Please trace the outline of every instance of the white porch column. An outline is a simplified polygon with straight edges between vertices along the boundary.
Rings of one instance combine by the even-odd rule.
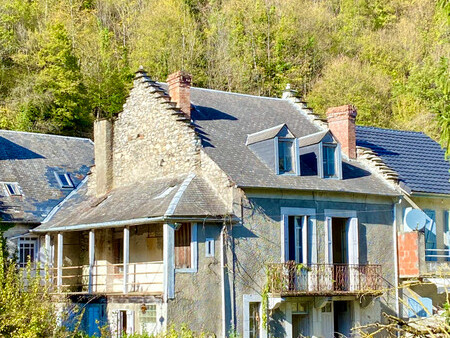
[[[94,230],[90,230],[89,233],[89,271],[88,290],[89,294],[91,294],[93,290],[93,270],[95,259],[95,235]]]
[[[123,239],[124,240],[123,247],[124,252],[123,253],[123,292],[124,294],[128,293],[128,274],[129,254],[129,228],[125,226],[124,230],[124,234]]]
[[[173,299],[175,295],[175,269],[174,246],[175,230],[171,224],[164,224],[163,229],[163,250],[164,278],[164,301],[167,301],[169,299]]]
[[[57,236],[57,283],[58,291],[61,292],[62,284],[62,277],[63,257],[63,233],[58,233]]]
[[[45,234],[45,261],[47,268],[51,268],[52,264],[51,249],[51,237],[49,233]]]

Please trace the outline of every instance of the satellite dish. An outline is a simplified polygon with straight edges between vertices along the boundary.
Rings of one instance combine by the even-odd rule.
[[[412,230],[421,230],[424,228],[428,218],[426,214],[420,210],[416,209],[411,209],[410,211],[406,213],[405,218],[405,222],[408,227]]]

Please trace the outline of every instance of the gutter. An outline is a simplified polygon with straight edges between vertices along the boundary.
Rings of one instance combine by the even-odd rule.
[[[82,231],[94,229],[112,228],[130,226],[164,222],[167,221],[174,223],[177,222],[223,222],[224,218],[190,217],[177,217],[160,216],[156,217],[149,217],[126,220],[118,221],[112,221],[97,223],[81,224],[77,225],[56,227],[51,228],[37,229],[33,229],[29,232],[36,233],[62,232],[67,231]],[[237,223],[237,219],[234,217],[230,220],[234,223]]]

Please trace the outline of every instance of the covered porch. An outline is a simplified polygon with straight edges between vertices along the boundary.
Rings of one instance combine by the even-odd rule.
[[[50,279],[57,292],[88,294],[104,294],[131,293],[160,295],[164,293],[163,224],[152,224],[118,228],[100,229],[85,231],[62,232],[45,235],[45,246],[48,253],[48,270],[50,274]]]

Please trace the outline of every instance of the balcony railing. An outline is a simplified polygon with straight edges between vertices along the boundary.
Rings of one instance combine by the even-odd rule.
[[[426,261],[450,261],[450,249],[425,249],[425,257]]]
[[[57,268],[49,269],[50,275],[50,279],[55,286],[55,291],[59,289],[60,292],[75,293],[109,294],[122,293],[132,293],[163,294],[163,262],[145,262],[143,263],[128,263],[128,272],[125,280],[123,264],[93,264],[91,274],[89,265],[75,266],[65,266],[61,267],[62,272],[61,277],[61,283],[58,287]]]
[[[383,282],[380,265],[359,265],[337,264],[315,264],[304,266],[293,261],[283,263],[269,264],[268,269],[269,286],[271,294],[277,294],[283,296],[308,295],[364,294],[380,294]]]

